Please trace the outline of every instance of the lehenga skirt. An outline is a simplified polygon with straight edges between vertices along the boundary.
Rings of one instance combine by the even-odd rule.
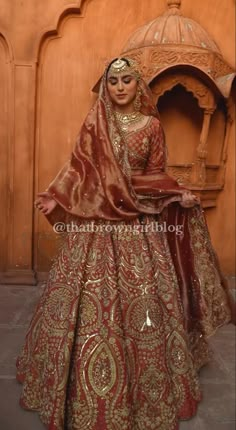
[[[171,231],[160,216],[143,216],[127,222],[88,222],[70,219],[70,232],[65,233],[59,252],[53,263],[44,291],[33,316],[23,349],[17,361],[17,379],[24,384],[20,403],[26,409],[37,410],[43,423],[51,430],[177,430],[179,419],[188,419],[194,415],[201,396],[197,371],[209,358],[207,338],[218,327],[230,321],[230,312],[227,302],[227,298],[213,254],[203,215],[192,209],[188,222],[189,247],[179,264],[178,250],[171,239],[178,236],[181,243],[181,235],[176,226]],[[184,293],[180,275],[187,263],[191,264],[191,273]]]

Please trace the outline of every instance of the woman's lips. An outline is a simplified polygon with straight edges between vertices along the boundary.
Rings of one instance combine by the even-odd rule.
[[[119,98],[123,98],[126,97],[126,94],[117,94],[118,99]]]

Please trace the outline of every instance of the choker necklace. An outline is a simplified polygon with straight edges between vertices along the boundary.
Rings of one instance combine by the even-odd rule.
[[[129,127],[129,125],[140,121],[141,117],[141,113],[139,111],[131,113],[122,113],[115,111],[115,117],[118,122],[120,126],[123,131],[127,131]]]

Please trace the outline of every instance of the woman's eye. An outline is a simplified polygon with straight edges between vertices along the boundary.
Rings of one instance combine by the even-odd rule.
[[[131,79],[129,78],[126,79],[125,78],[123,82],[126,84],[129,84],[131,81]]]
[[[117,81],[115,80],[111,80],[108,82],[112,85],[116,85],[117,83]]]

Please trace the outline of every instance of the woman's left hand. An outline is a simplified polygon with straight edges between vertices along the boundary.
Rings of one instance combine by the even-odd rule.
[[[56,207],[57,203],[53,198],[48,192],[42,192],[37,195],[37,198],[35,202],[35,207],[41,211],[44,215],[49,215],[53,210]]]
[[[200,203],[198,198],[189,191],[187,189],[182,195],[182,201],[180,201],[180,205],[185,208],[190,208]]]

